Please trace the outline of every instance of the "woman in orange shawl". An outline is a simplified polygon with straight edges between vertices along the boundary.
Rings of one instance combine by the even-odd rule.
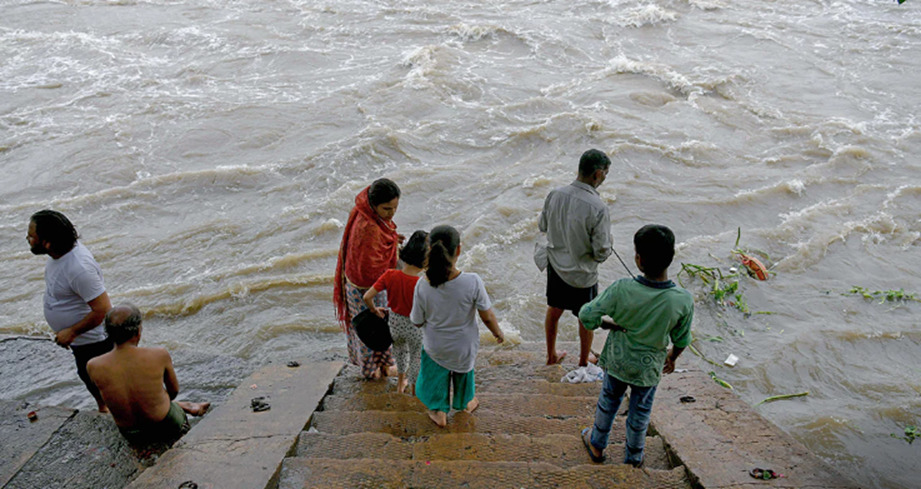
[[[403,237],[396,232],[396,224],[391,220],[399,205],[400,189],[393,181],[383,178],[375,181],[356,196],[354,207],[351,211],[344,232],[339,252],[335,276],[334,297],[338,322],[348,337],[349,360],[360,368],[364,378],[377,378],[388,373],[387,369],[395,364],[389,348],[383,352],[375,352],[363,344],[351,324],[351,318],[366,308],[362,296],[388,268],[396,268],[399,245]],[[377,307],[387,307],[386,292],[375,295],[374,302]]]

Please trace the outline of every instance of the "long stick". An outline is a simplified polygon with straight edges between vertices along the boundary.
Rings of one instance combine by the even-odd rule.
[[[630,269],[626,264],[621,258],[615,249],[612,248],[612,250],[618,259],[627,271],[629,276],[635,278],[635,276]]]

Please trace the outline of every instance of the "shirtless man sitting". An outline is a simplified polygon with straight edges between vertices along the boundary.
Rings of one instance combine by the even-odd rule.
[[[111,309],[105,317],[105,330],[116,345],[112,351],[92,359],[86,366],[90,377],[98,388],[120,431],[131,442],[160,441],[175,441],[189,429],[186,413],[196,416],[204,415],[211,403],[196,403],[172,401],[179,392],[179,384],[167,349],[156,347],[150,348],[138,346],[141,335],[141,313],[135,305],[125,304]]]

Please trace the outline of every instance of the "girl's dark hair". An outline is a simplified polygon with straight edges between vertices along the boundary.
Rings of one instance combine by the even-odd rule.
[[[651,224],[642,227],[635,234],[634,239],[635,251],[640,257],[640,261],[643,266],[643,273],[649,275],[657,275],[665,271],[673,260],[675,239],[673,232],[667,226]]]
[[[31,221],[35,223],[35,231],[39,239],[43,241],[47,241],[51,243],[51,252],[62,255],[70,251],[74,246],[79,236],[75,228],[68,218],[61,213],[56,211],[46,209],[34,213],[31,217]]]
[[[425,268],[426,255],[428,251],[428,239],[429,233],[421,230],[417,230],[411,236],[406,243],[401,249],[399,253],[399,258],[404,262],[410,265],[420,268]]]
[[[455,252],[460,243],[460,236],[457,230],[451,226],[447,225],[441,225],[432,229],[429,236],[430,246],[426,275],[430,284],[435,288],[448,281],[449,275],[452,268],[452,261]]]
[[[369,192],[369,201],[372,208],[384,203],[389,202],[396,198],[400,197],[401,192],[396,183],[386,178],[382,178],[377,180],[376,180],[370,185]]]

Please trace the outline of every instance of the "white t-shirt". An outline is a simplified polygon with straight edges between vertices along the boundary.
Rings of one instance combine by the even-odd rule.
[[[454,372],[465,373],[471,371],[474,367],[479,345],[479,332],[476,320],[477,310],[484,311],[492,307],[483,282],[476,273],[461,273],[460,275],[436,288],[431,286],[427,280],[422,279],[417,282],[414,292],[413,305],[410,319],[415,325],[423,324],[423,346],[427,355],[442,367]]]
[[[92,310],[88,303],[106,292],[101,269],[90,251],[78,241],[72,250],[58,259],[49,258],[46,264],[45,273],[44,315],[47,322],[55,332],[71,327],[85,317]],[[98,326],[76,337],[71,345],[78,346],[90,344],[105,340],[106,336],[102,322]]]

